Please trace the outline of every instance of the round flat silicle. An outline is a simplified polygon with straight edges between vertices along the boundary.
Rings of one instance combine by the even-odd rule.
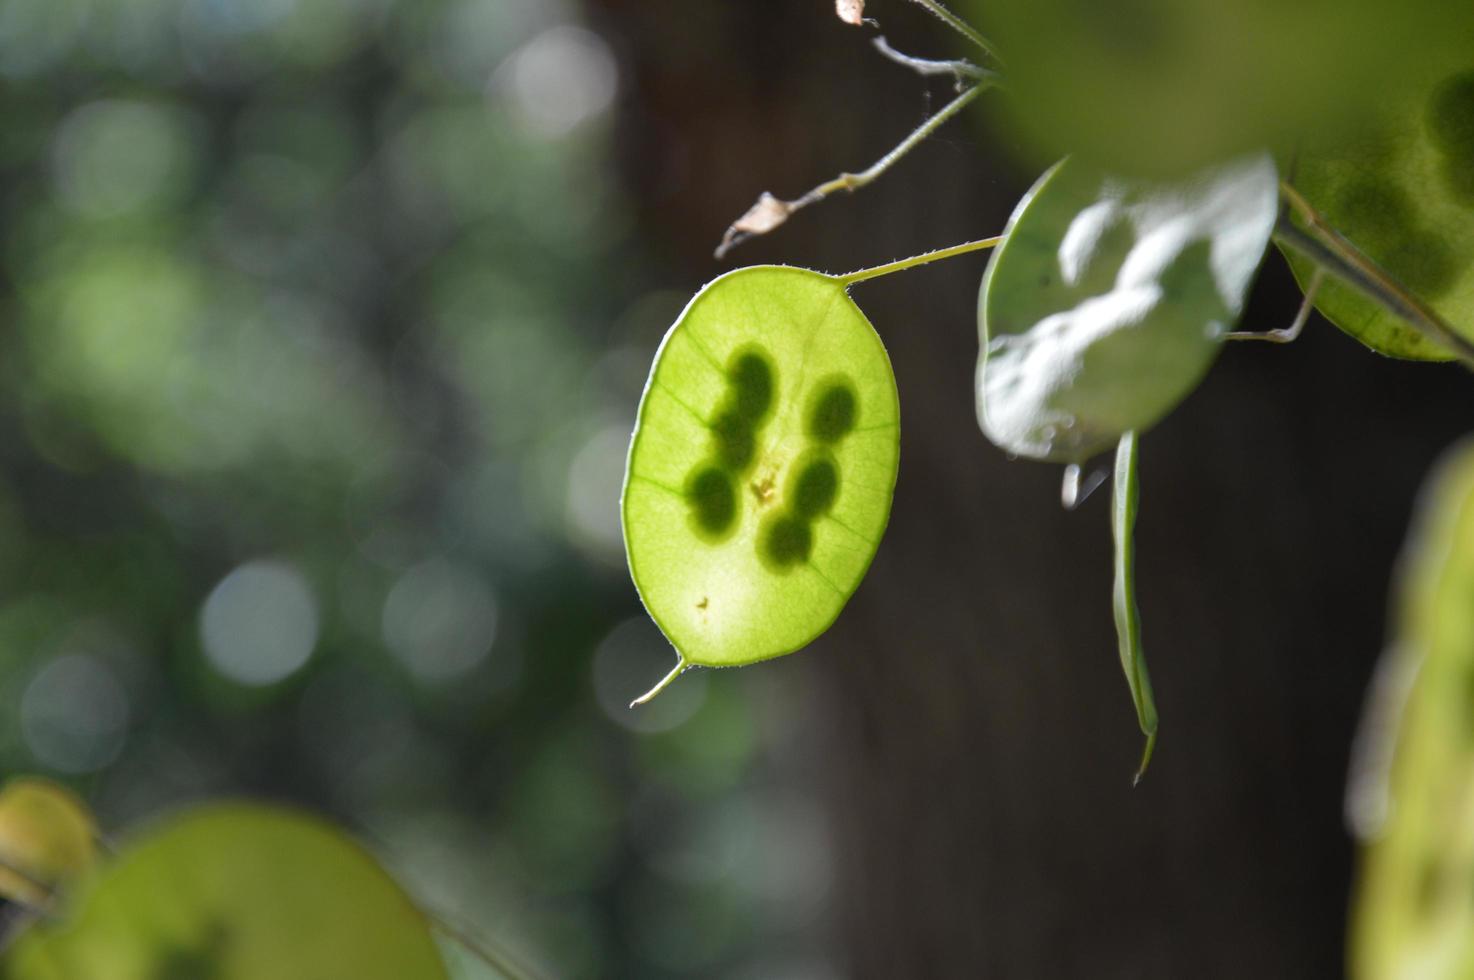
[[[884,346],[839,279],[798,268],[766,266],[737,270],[714,281],[697,294],[663,340],[643,397],[628,461],[622,508],[627,553],[634,582],[650,614],[687,664],[721,666],[750,663],[801,649],[831,625],[864,576],[887,524],[899,461],[899,406],[894,377]]]
[[[211,804],[176,813],[131,839],[69,898],[60,915],[21,934],[7,955],[5,976],[20,980],[91,978],[98,980],[261,980],[315,980],[348,976],[358,980],[448,980],[427,919],[386,872],[363,850],[331,826],[309,815],[257,804]]]

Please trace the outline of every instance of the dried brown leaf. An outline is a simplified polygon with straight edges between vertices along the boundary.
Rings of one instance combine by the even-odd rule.
[[[769,192],[764,192],[753,206],[732,225],[737,231],[755,235],[768,233],[778,227],[786,221],[793,209],[790,204],[777,198]]]
[[[728,228],[716,253],[718,258],[723,257],[727,251],[749,238],[768,233],[782,225],[796,208],[794,203],[781,200],[768,192],[763,192],[757,202]]]

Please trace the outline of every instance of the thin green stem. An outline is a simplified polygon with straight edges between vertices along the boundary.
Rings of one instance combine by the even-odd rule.
[[[973,241],[935,250],[877,266],[859,270],[836,278],[847,287],[856,283],[903,271],[914,267],[976,251],[994,247],[1002,241],[1002,235]]]
[[[990,86],[992,82],[984,82],[965,90],[921,124],[899,143],[872,165],[859,173],[844,173],[812,190],[799,200],[817,195],[817,200],[841,190],[851,192],[860,189],[879,177],[917,145],[960,112]]]
[[[928,10],[945,23],[1001,64],[1002,60],[993,45],[971,26],[948,10],[937,0],[913,0]]]
[[[1262,341],[1280,344],[1291,343],[1298,338],[1307,322],[1320,288],[1323,284],[1326,273],[1324,266],[1315,266],[1296,315],[1290,326],[1286,328],[1261,331],[1233,331],[1224,335],[1224,340],[1235,341]]]
[[[675,667],[651,689],[631,702],[630,708],[646,704],[673,682],[688,668],[689,664],[681,657]]]
[[[714,254],[717,259],[723,259],[730,250],[751,238],[768,232],[779,226],[796,211],[819,202],[839,191],[853,192],[869,184],[881,176],[917,145],[962,110],[993,83],[987,79],[963,91],[919,126],[875,163],[859,173],[844,173],[817,186],[795,200],[781,201],[769,194],[764,194],[756,205],[729,227]]]
[[[1282,214],[1276,226],[1275,237],[1281,245],[1300,254],[1406,323],[1428,339],[1447,349],[1468,366],[1474,367],[1474,343],[1453,329],[1445,320],[1343,236],[1291,185],[1282,182],[1281,189],[1286,200],[1306,224],[1304,230]]]
[[[999,83],[999,76],[997,72],[981,67],[966,59],[941,60],[920,58],[905,54],[892,47],[884,36],[877,36],[872,41],[872,46],[887,59],[925,76],[953,75],[961,85],[964,79],[980,82],[985,81],[995,85]]]

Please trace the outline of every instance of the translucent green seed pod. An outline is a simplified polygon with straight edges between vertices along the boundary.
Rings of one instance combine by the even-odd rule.
[[[686,665],[731,666],[765,659],[802,649],[832,623],[865,575],[888,520],[899,460],[899,409],[895,380],[883,344],[839,278],[797,268],[767,266],[737,270],[714,281],[697,294],[667,334],[655,359],[632,440],[621,505],[630,571],[644,604]]]

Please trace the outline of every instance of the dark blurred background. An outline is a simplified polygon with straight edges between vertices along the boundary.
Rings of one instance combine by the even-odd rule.
[[[1349,744],[1382,629],[1392,565],[1423,473],[1467,424],[1469,380],[1460,369],[1381,360],[1317,319],[1297,345],[1230,347],[1198,394],[1143,441],[1139,568],[1145,639],[1163,722],[1157,759],[1140,788],[1129,787],[1140,741],[1114,649],[1106,492],[1064,513],[1055,468],[1003,459],[972,421],[978,255],[856,288],[895,361],[905,421],[895,515],[870,575],[833,631],[803,654],[739,671],[692,673],[640,712],[623,705],[669,669],[673,654],[641,611],[624,566],[616,506],[628,434],[654,347],[692,291],[727,267],[709,257],[723,229],[765,188],[785,197],[879,157],[951,93],[877,56],[828,2],[693,3],[674,0],[7,0],[0,11],[0,581],[0,765],[70,782],[117,832],[171,805],[226,794],[286,799],[333,814],[362,836],[432,908],[556,976],[816,980],[847,977],[1319,977],[1339,974],[1353,853],[1339,815]],[[957,121],[865,192],[814,207],[733,257],[843,271],[997,232],[1036,172],[982,116]],[[900,0],[869,5],[893,44],[916,55],[957,55],[944,26]],[[1245,326],[1283,327],[1299,298],[1278,256],[1270,256]]]

